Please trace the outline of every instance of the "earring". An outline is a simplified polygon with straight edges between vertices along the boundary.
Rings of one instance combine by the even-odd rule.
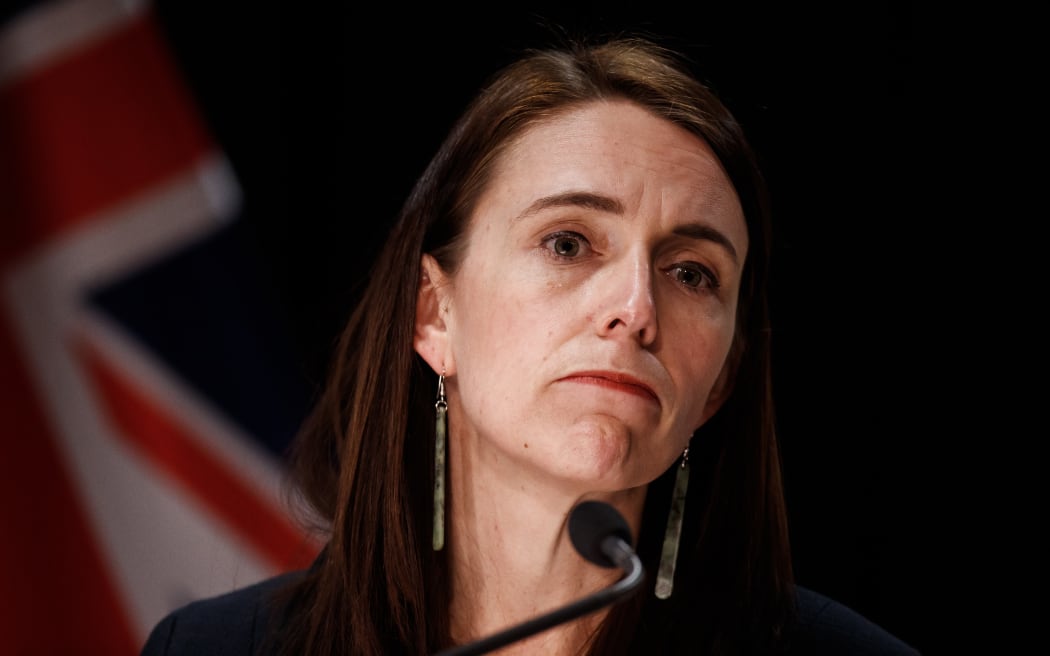
[[[689,473],[688,460],[689,446],[687,445],[682,455],[681,463],[677,470],[671,504],[662,549],[655,590],[656,597],[660,599],[667,599],[671,596],[684,515]]]
[[[432,545],[434,551],[440,551],[444,545],[445,482],[446,459],[447,403],[444,386],[444,369],[439,377],[436,403],[434,481],[434,500]]]

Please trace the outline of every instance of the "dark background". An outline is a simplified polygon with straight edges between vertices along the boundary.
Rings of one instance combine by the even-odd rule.
[[[940,650],[932,619],[935,561],[930,539],[939,521],[929,484],[939,410],[931,390],[937,386],[926,349],[933,331],[930,271],[918,255],[932,229],[920,203],[913,129],[918,90],[913,71],[916,36],[909,6],[890,2],[798,7],[750,2],[648,3],[629,11],[591,2],[555,9],[538,4],[464,9],[297,4],[271,1],[247,3],[156,1],[160,23],[215,138],[230,159],[246,196],[242,215],[224,238],[255,258],[257,275],[280,325],[296,346],[288,392],[305,408],[373,253],[403,199],[459,111],[489,73],[557,25],[567,30],[648,30],[690,55],[750,133],[772,189],[775,224],[773,306],[774,382],[798,582],[844,602],[929,654]]]

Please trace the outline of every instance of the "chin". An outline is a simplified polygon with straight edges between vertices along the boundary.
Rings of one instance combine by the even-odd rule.
[[[638,483],[632,481],[632,451],[637,450],[640,445],[632,444],[632,433],[621,425],[615,430],[609,430],[609,426],[596,425],[589,422],[583,426],[577,426],[567,438],[564,449],[560,450],[558,469],[564,477],[589,484],[594,489],[612,490],[632,487]]]

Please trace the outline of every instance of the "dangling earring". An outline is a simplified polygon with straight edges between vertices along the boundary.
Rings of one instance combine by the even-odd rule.
[[[662,549],[655,590],[656,597],[660,599],[667,599],[672,595],[674,577],[683,523],[689,474],[688,460],[689,446],[687,445],[682,455],[681,463],[677,470],[671,504]]]
[[[445,482],[446,459],[447,403],[444,386],[444,369],[439,377],[436,403],[434,479],[434,501],[432,546],[435,551],[441,551],[444,545]]]

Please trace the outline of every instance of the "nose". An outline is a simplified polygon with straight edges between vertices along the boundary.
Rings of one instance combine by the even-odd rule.
[[[639,255],[608,266],[610,275],[601,282],[605,288],[601,308],[595,315],[596,329],[600,337],[637,339],[641,346],[651,346],[657,337],[658,326],[656,306],[654,297],[652,268],[648,258]]]

